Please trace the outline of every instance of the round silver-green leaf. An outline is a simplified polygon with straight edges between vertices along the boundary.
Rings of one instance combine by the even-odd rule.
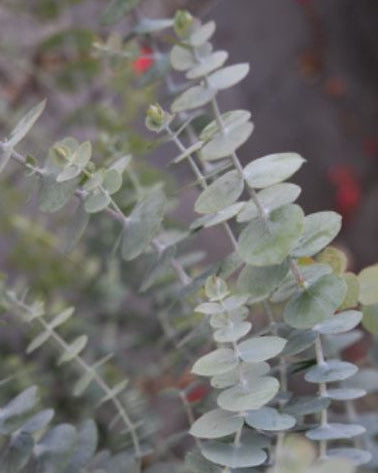
[[[358,371],[358,367],[351,363],[338,360],[328,360],[328,361],[313,367],[308,370],[305,375],[305,381],[313,383],[327,383],[339,381],[344,380],[354,375]]]
[[[249,411],[246,415],[245,418],[246,423],[252,427],[259,430],[274,431],[281,431],[291,429],[296,423],[296,418],[288,414],[282,413],[273,408],[269,407],[262,407],[261,409]]]
[[[362,313],[358,311],[354,310],[349,310],[334,315],[332,316],[322,323],[314,326],[313,330],[323,334],[335,334],[347,332],[353,329],[361,322],[362,318]]]
[[[293,175],[302,165],[305,161],[301,156],[295,153],[280,153],[266,156],[255,160],[248,164],[244,169],[244,175],[249,185],[254,188],[264,188],[278,183],[284,181]]]
[[[297,185],[290,183],[280,183],[264,189],[257,193],[257,197],[266,214],[269,215],[274,210],[283,206],[294,202],[300,194],[301,188]],[[239,214],[237,218],[237,222],[247,222],[259,215],[259,211],[252,198],[250,201],[246,203],[243,209]]]
[[[258,301],[267,297],[279,284],[284,278],[288,271],[289,266],[287,261],[285,261],[279,265],[256,267],[257,266],[246,265],[240,273],[237,282],[238,291],[247,293],[252,301]]]
[[[225,51],[216,51],[202,58],[201,62],[194,65],[186,74],[186,78],[190,80],[198,79],[214,71],[223,65],[226,61],[228,57],[228,53]]]
[[[339,232],[341,228],[341,216],[335,212],[331,211],[322,211],[306,216],[304,220],[304,225],[303,232],[297,246],[293,250],[292,255],[296,257],[312,256],[319,252],[333,240]]]
[[[210,442],[203,443],[201,447],[201,452],[205,458],[217,464],[233,468],[243,468],[260,465],[260,464],[264,463],[267,458],[265,451],[248,443],[241,442],[238,446],[233,443],[222,443],[218,441],[208,441]]]
[[[244,422],[242,417],[235,413],[222,410],[222,409],[217,408],[203,415],[193,423],[189,432],[192,435],[196,437],[209,439],[218,438],[230,435],[238,431],[242,426]]]
[[[329,423],[329,424],[312,429],[306,432],[306,437],[312,440],[320,441],[323,440],[327,440],[348,439],[363,434],[366,430],[363,426],[355,424],[351,424]]]
[[[249,72],[250,67],[248,63],[242,63],[229,66],[221,69],[211,74],[208,78],[209,85],[213,88],[219,90],[226,89],[231,87],[235,85],[241,81],[246,77]]]
[[[246,363],[242,362],[241,365],[223,374],[214,376],[211,380],[211,384],[214,388],[221,389],[236,385],[239,382],[241,374],[246,383],[251,383],[255,379],[261,376],[268,374],[270,370],[269,364],[265,362],[257,363]]]
[[[240,234],[238,244],[238,251],[239,255],[245,262],[254,266],[266,266],[280,264],[284,261],[295,245],[302,231],[304,215],[302,209],[296,205],[290,204],[272,212],[266,222],[260,217],[253,219]]]
[[[245,143],[252,133],[254,127],[251,122],[245,122],[224,130],[224,133],[220,133],[214,136],[208,143],[204,145],[201,151],[202,158],[207,161],[212,161],[224,158],[230,155],[244,143]]]
[[[208,103],[215,96],[216,92],[214,89],[200,85],[189,88],[177,97],[172,104],[171,109],[173,113],[178,113],[183,111],[190,110],[200,107]]]
[[[230,388],[222,392],[217,399],[218,406],[223,409],[235,412],[244,411],[254,409],[258,409],[262,407],[274,398],[279,389],[279,383],[276,378],[268,376],[264,376],[256,378],[249,384],[245,386],[239,385]]]
[[[249,362],[258,363],[272,358],[276,356],[281,353],[287,343],[286,339],[276,336],[261,336],[259,337],[254,337],[247,340],[238,344],[237,348],[239,355],[245,362]]]
[[[232,204],[237,200],[243,191],[244,185],[243,179],[235,169],[234,171],[230,171],[220,177],[203,191],[199,196],[195,203],[195,210],[199,213],[206,214],[218,212]]]
[[[360,449],[348,447],[341,448],[335,448],[327,450],[326,455],[330,458],[337,458],[344,459],[356,466],[359,466],[364,464],[369,463],[372,458],[372,454],[368,451]]]
[[[289,301],[284,310],[283,317],[286,323],[295,328],[302,329],[309,329],[322,322],[334,312],[340,305],[344,298],[346,290],[345,284],[342,279],[332,274],[329,274],[322,277],[311,286],[295,295]]]
[[[219,348],[198,359],[195,363],[192,368],[192,373],[202,376],[212,376],[224,373],[228,371],[237,366],[238,362],[233,350],[228,348]]]

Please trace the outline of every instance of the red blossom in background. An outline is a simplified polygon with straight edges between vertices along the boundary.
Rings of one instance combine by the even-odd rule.
[[[153,65],[154,61],[153,56],[152,58],[153,53],[152,49],[147,46],[141,46],[139,49],[139,55],[136,60],[132,62],[131,66],[135,74],[139,75],[143,74],[149,70],[152,65]]]
[[[335,165],[328,171],[328,178],[335,188],[336,193],[335,196],[335,203],[337,211],[343,216],[344,221],[349,221],[360,202],[362,193],[361,184],[353,168],[347,165]]]
[[[209,394],[210,390],[209,386],[202,384],[198,384],[191,389],[190,388],[186,394],[186,398],[189,403],[193,403],[201,401],[201,400]]]

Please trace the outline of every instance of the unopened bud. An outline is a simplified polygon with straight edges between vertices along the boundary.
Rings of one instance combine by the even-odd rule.
[[[171,121],[172,117],[168,112],[164,111],[162,107],[158,104],[153,104],[155,105],[150,105],[147,111],[146,118],[145,122],[148,129],[152,131],[159,132]]]
[[[178,10],[175,15],[174,20],[174,29],[176,34],[180,37],[184,37],[188,35],[189,33],[194,19],[192,15],[186,10]]]

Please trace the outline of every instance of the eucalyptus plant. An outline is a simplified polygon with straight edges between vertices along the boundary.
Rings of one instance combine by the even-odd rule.
[[[289,181],[306,161],[295,152],[273,153],[243,165],[237,152],[254,131],[249,110],[219,111],[218,94],[245,79],[250,67],[245,63],[225,66],[229,53],[214,50],[210,41],[216,29],[214,22],[202,23],[186,11],[178,11],[173,19],[141,19],[131,34],[154,35],[173,27],[172,50],[168,53],[154,52],[163,62],[168,56],[175,75],[166,77],[169,104],[151,104],[146,115],[146,127],[158,135],[156,142],[161,145],[171,141],[179,151],[170,164],[187,164],[200,191],[193,207],[198,216],[185,232],[170,225],[167,218],[172,203],[162,182],[142,185],[130,154],[116,153],[100,159],[90,142],[65,136],[49,148],[44,164],[16,149],[43,112],[45,101],[32,108],[0,144],[0,171],[6,170],[13,160],[24,167],[29,178],[36,180],[37,202],[41,211],[55,214],[75,199],[77,205],[70,248],[84,235],[90,218],[102,213],[114,222],[120,236],[110,243],[123,263],[137,272],[141,259],[147,268],[139,292],[152,303],[163,330],[173,344],[180,368],[190,362],[192,375],[209,378],[212,392],[195,415],[183,389],[178,392],[186,411],[197,449],[187,454],[185,466],[173,462],[175,472],[191,470],[195,473],[252,471],[325,473],[343,468],[349,472],[361,465],[374,465],[371,454],[364,446],[373,444],[366,421],[358,424],[354,400],[365,396],[365,387],[353,386],[360,374],[355,364],[341,360],[342,351],[362,336],[357,328],[361,321],[373,333],[377,333],[377,266],[368,267],[357,276],[347,270],[346,255],[332,244],[341,229],[341,216],[330,210],[307,215],[296,202],[302,189]],[[96,455],[96,430],[91,420],[78,429],[67,425],[48,428],[53,412],[44,411],[24,421],[36,404],[35,387],[23,393],[0,410],[1,434],[5,439],[2,454],[9,473],[26,471],[30,461],[41,465],[39,472],[141,471],[150,452],[142,440],[138,419],[132,419],[122,396],[129,380],[109,385],[101,371],[108,357],[89,363],[82,353],[89,339],[85,334],[67,342],[59,327],[69,322],[75,310],[68,308],[50,317],[43,305],[4,283],[1,287],[1,305],[38,331],[25,350],[30,353],[50,342],[60,352],[59,365],[71,361],[81,372],[73,394],[80,395],[94,382],[102,394],[99,403],[111,402],[117,414],[111,424],[123,423],[122,432],[130,438],[132,446],[114,457]],[[231,252],[226,258],[198,271],[199,257],[185,249],[198,232],[221,224],[230,242]],[[120,39],[94,45],[99,52],[126,58],[132,57]],[[120,1],[113,1],[105,12],[106,23],[121,15]],[[302,395],[297,373],[309,384],[312,395]],[[127,180],[133,196],[124,202],[121,194]],[[125,13],[138,3],[124,2]],[[340,406],[344,407],[348,420],[340,419]],[[12,417],[18,417],[15,425],[7,426]],[[170,466],[156,464],[157,471]],[[184,74],[185,81],[174,83]]]

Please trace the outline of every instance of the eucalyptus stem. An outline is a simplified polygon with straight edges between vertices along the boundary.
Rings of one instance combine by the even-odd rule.
[[[193,411],[189,402],[188,401],[186,394],[184,391],[180,391],[180,398],[182,402],[188,421],[190,428],[193,424],[195,420],[194,416]],[[195,442],[197,446],[200,450],[201,444],[200,440],[196,437],[195,438]]]
[[[205,176],[204,176],[191,155],[189,155],[188,160],[191,168],[195,176],[201,185],[202,189],[206,189],[208,187]],[[166,129],[169,135],[172,140],[176,145],[181,152],[185,152],[186,148],[182,142],[178,137],[171,129],[167,124]],[[237,251],[237,242],[235,237],[228,223],[226,221],[222,224],[231,242],[233,249]]]
[[[321,366],[325,364],[325,359],[320,335],[318,333],[315,343],[315,349],[317,365]],[[319,455],[320,459],[326,458],[327,442],[326,440],[320,440],[319,447]],[[328,421],[328,412],[326,407],[321,411],[320,418],[320,425],[323,427],[327,425]],[[327,388],[326,383],[319,383],[319,394],[322,398],[326,396]]]
[[[136,427],[127,413],[124,407],[116,395],[114,395],[111,388],[92,366],[89,365],[79,354],[75,356],[74,360],[79,367],[86,373],[90,374],[92,378],[113,404],[119,417],[123,422],[127,430],[130,434],[138,464],[138,468],[140,472],[140,460],[142,456],[142,452]],[[70,347],[64,339],[44,320],[42,316],[38,316],[34,320],[38,321],[42,328],[50,334],[63,353],[68,352]],[[33,317],[34,313],[25,303],[16,298],[13,298],[13,302],[19,307]]]
[[[127,220],[127,216],[123,212],[115,201],[100,184],[99,188],[102,193],[110,198],[110,202],[113,209],[106,208],[107,214],[124,224]],[[14,150],[12,150],[11,157],[17,162],[37,175],[43,177],[46,173],[43,168],[38,167],[28,163],[26,158],[22,155]],[[171,258],[170,263],[171,267],[182,284],[185,286],[191,282],[191,279],[182,266],[175,258]],[[83,191],[78,188],[75,192],[75,196],[82,199],[84,195]],[[156,251],[159,247],[158,242],[155,238],[151,244]],[[84,171],[84,173],[87,177],[91,176],[90,172]],[[1,148],[4,147],[3,143],[0,143]]]

